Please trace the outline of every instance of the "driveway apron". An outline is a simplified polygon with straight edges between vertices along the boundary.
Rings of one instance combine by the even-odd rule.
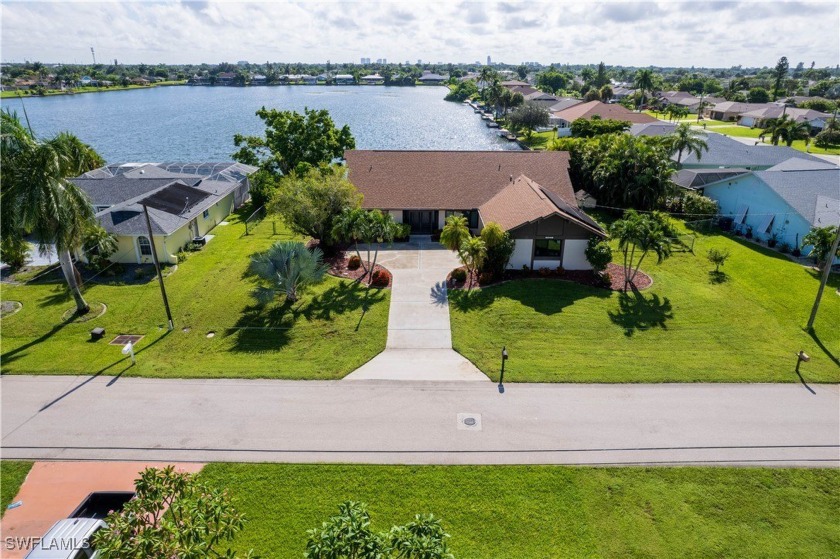
[[[426,237],[414,237],[406,245],[387,247],[381,250],[377,262],[390,270],[393,276],[386,347],[385,351],[346,377],[345,380],[375,380],[486,381],[490,380],[470,362],[452,349],[449,311],[446,283],[446,275],[460,264],[454,254]]]

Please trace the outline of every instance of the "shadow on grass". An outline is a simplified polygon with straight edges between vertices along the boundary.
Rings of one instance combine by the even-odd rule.
[[[670,301],[666,296],[661,299],[659,295],[653,294],[646,296],[635,290],[630,293],[621,293],[618,300],[619,304],[617,311],[608,311],[608,316],[613,323],[624,329],[625,336],[630,337],[637,331],[642,331],[656,328],[667,329],[667,321],[673,319],[674,315]]]
[[[609,298],[612,293],[608,290],[591,287],[568,281],[548,279],[525,279],[511,281],[479,290],[454,290],[449,292],[450,305],[452,309],[466,313],[488,308],[499,299],[509,299],[517,301],[543,315],[554,315],[579,300],[590,297]]]
[[[840,368],[840,357],[831,352],[820,339],[814,329],[808,332],[808,334],[814,341],[821,350]]]
[[[709,271],[708,273],[709,279],[709,283],[714,284],[721,284],[725,283],[729,281],[729,276],[725,272],[719,271]]]
[[[122,375],[125,372],[135,365],[128,356],[118,360],[94,373],[83,381],[68,390],[40,408],[38,412],[43,412],[57,403],[61,401],[92,381],[122,363],[127,363],[121,370],[115,372],[114,378],[105,386],[111,387]],[[154,341],[135,352],[135,356],[139,355],[165,338],[172,332],[167,331]]]
[[[292,330],[300,319],[311,321],[315,320],[328,322],[334,320],[336,316],[359,312],[359,317],[354,330],[359,330],[368,310],[374,305],[384,300],[386,294],[381,290],[367,287],[357,282],[343,281],[310,299],[306,294],[300,301],[292,303],[284,301],[266,305],[254,304],[245,308],[236,324],[228,335],[236,335],[233,351],[256,352],[279,349],[288,344]]]

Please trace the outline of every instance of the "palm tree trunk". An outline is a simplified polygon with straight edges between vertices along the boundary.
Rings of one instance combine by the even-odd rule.
[[[69,250],[64,249],[62,250],[57,250],[59,262],[67,283],[76,303],[77,309],[77,314],[82,315],[89,312],[90,308],[83,297],[76,278],[75,268],[73,265]]]

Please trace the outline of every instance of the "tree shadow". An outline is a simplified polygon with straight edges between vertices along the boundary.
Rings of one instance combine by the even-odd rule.
[[[637,331],[642,331],[656,328],[667,329],[666,322],[674,318],[671,302],[667,297],[660,298],[659,295],[653,294],[646,296],[634,289],[631,293],[621,293],[618,300],[619,304],[618,309],[614,311],[608,311],[608,316],[613,323],[624,329],[624,335],[630,337]]]
[[[708,273],[709,279],[709,283],[717,285],[718,284],[722,284],[728,282],[730,278],[725,272],[721,271],[709,271]]]
[[[612,295],[609,290],[592,287],[568,281],[553,279],[524,279],[510,281],[478,290],[454,290],[449,292],[450,307],[460,312],[471,312],[488,308],[498,299],[511,299],[544,315],[554,315],[579,300],[591,297],[608,298]]]
[[[54,306],[66,303],[72,300],[72,297],[70,291],[64,284],[60,286],[56,286],[49,295],[39,298],[37,302],[37,306],[43,308]]]
[[[448,293],[447,286],[445,281],[439,281],[431,288],[430,293],[430,298],[433,303],[438,306],[443,306],[447,304],[448,300]]]
[[[815,329],[811,329],[811,330],[807,332],[821,350],[840,368],[840,358],[829,350],[819,338]]]
[[[299,320],[311,320],[330,321],[337,316],[356,312],[360,314],[354,330],[359,330],[368,310],[374,305],[386,299],[383,290],[368,287],[358,282],[341,281],[337,284],[310,299],[306,294],[297,302],[278,301],[267,305],[253,304],[243,310],[237,322],[227,335],[236,335],[233,351],[256,352],[279,349],[289,343],[291,331]]]

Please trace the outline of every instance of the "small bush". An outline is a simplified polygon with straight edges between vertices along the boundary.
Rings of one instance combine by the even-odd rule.
[[[791,252],[792,255],[797,258],[801,256],[801,250],[798,248],[794,248]]]
[[[530,272],[530,269],[528,265],[524,265],[522,266],[522,270],[525,274],[526,273]]]
[[[29,245],[24,239],[10,236],[0,240],[0,258],[13,269],[17,269],[24,266],[29,252]]]
[[[598,237],[593,236],[589,239],[585,253],[586,258],[596,273],[605,270],[611,261],[613,256],[611,248],[608,242]]]
[[[405,242],[409,240],[411,231],[411,228],[409,224],[397,224],[397,229],[394,240],[397,242]]]
[[[451,274],[451,278],[457,282],[465,282],[467,275],[466,270],[462,268],[454,269]]]
[[[350,270],[357,270],[361,265],[361,258],[357,255],[353,255],[348,259],[347,268]]]
[[[492,283],[496,277],[490,272],[481,272],[478,279],[479,285],[486,285]]]
[[[785,242],[784,242],[779,245],[778,250],[783,254],[787,254],[791,252],[791,245]]]
[[[729,251],[723,251],[719,249],[714,248],[709,250],[707,254],[707,258],[709,262],[715,265],[715,273],[719,272],[719,268],[725,263],[730,256]]]
[[[137,279],[142,279],[146,277],[147,277],[147,273],[146,268],[142,266],[138,266],[135,270],[135,275]]]
[[[542,268],[539,268],[538,272],[541,277],[547,277],[551,275],[551,271],[549,268],[545,267],[540,267]]]
[[[377,270],[373,272],[372,277],[371,285],[375,287],[386,287],[390,284],[391,280],[391,274],[387,270],[381,269],[383,270]]]
[[[555,269],[555,273],[559,276],[561,276],[563,275],[565,271],[562,265],[560,265]]]
[[[182,250],[183,251],[179,251],[176,255],[177,263],[182,263],[186,261],[188,256],[188,253]]]

